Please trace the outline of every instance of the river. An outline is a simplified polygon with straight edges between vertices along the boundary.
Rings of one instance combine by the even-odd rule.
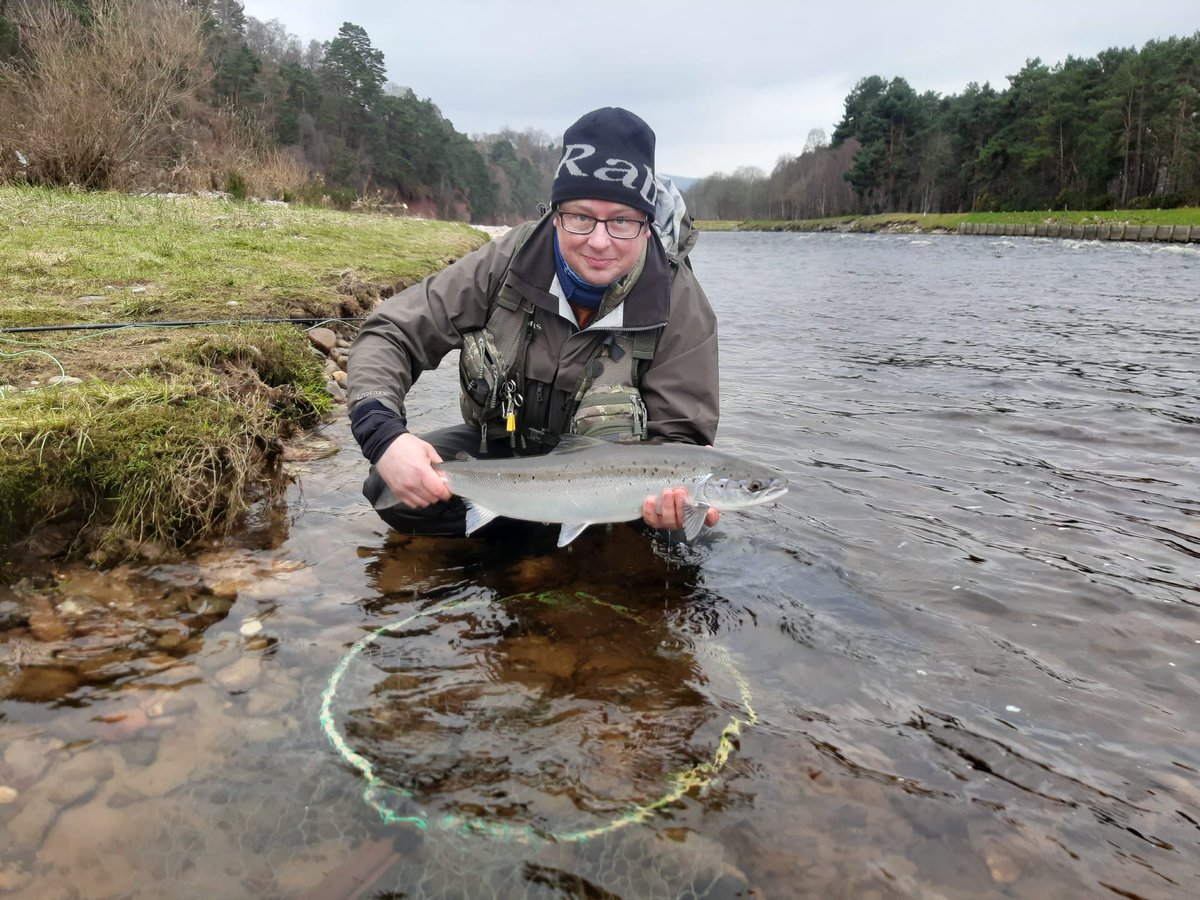
[[[540,532],[494,543],[390,535],[358,495],[364,464],[340,420],[296,450],[286,505],[263,509],[234,537],[185,559],[100,572],[76,565],[0,593],[0,894],[16,898],[689,897],[1194,897],[1200,890],[1200,247],[948,236],[715,233],[703,235],[692,260],[721,320],[723,416],[717,446],[769,463],[790,477],[791,491],[775,504],[732,514],[690,547],[652,539],[628,526],[593,527],[563,551]],[[417,429],[456,419],[453,365],[420,381],[409,409]]]

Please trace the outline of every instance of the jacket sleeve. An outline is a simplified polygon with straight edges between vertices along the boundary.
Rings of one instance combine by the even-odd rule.
[[[485,325],[488,301],[496,280],[502,277],[514,245],[511,231],[499,240],[493,241],[381,303],[366,320],[350,348],[347,368],[349,383],[349,411],[357,441],[377,459],[392,440],[404,431],[405,397],[424,370],[436,368],[447,353],[463,346],[462,334]],[[371,440],[381,427],[389,434],[386,442]],[[394,421],[398,419],[402,427],[397,431]]]
[[[706,295],[689,267],[681,265],[672,281],[670,318],[659,340],[655,356],[642,381],[641,390],[647,408],[649,437],[702,445],[714,443],[719,417],[719,368],[717,320]]]

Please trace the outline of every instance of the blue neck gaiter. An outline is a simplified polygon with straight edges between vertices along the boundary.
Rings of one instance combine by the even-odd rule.
[[[554,249],[556,268],[559,282],[567,299],[573,304],[593,310],[598,309],[609,285],[595,286],[585,281],[567,264],[560,250],[557,233],[554,233]]]

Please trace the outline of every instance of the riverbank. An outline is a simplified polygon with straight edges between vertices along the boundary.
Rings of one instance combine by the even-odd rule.
[[[1059,211],[933,214],[899,213],[782,221],[760,220],[737,221],[725,220],[706,220],[696,223],[702,231],[769,231],[869,233],[996,234],[1024,236],[1084,237],[1084,229],[1090,229],[1089,238],[1095,238],[1105,226],[1105,239],[1156,240],[1180,240],[1175,231],[1190,227],[1186,240],[1200,240],[1200,207],[1185,207],[1165,210]],[[1132,232],[1134,227],[1148,229],[1155,226],[1162,237],[1153,237],[1149,231]]]
[[[486,242],[486,234],[463,224],[194,197],[143,197],[0,187],[0,543],[0,578],[11,578],[36,559],[86,557],[101,561],[173,552],[190,541],[222,534],[251,508],[281,495],[287,441],[332,414],[340,394],[342,349],[353,332],[353,322],[384,298]]]

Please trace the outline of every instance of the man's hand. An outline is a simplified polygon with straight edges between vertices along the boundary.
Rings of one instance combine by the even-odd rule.
[[[448,487],[432,466],[443,461],[433,446],[411,433],[405,433],[394,440],[388,447],[376,465],[376,470],[398,499],[409,508],[422,508],[438,501],[450,500],[452,494]]]
[[[675,530],[682,529],[684,524],[684,512],[687,495],[686,488],[667,488],[660,497],[647,496],[643,504],[643,519],[650,527]],[[711,527],[717,524],[720,514],[716,508],[710,507],[706,510],[705,525]]]

